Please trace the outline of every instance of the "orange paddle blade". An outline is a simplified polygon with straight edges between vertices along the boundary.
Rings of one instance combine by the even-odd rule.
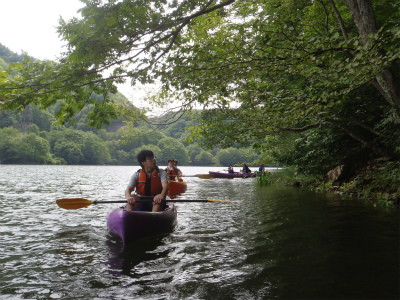
[[[93,201],[81,198],[67,198],[65,199],[60,199],[56,200],[57,205],[62,208],[67,209],[77,209],[86,207],[91,205],[92,203],[93,205]]]

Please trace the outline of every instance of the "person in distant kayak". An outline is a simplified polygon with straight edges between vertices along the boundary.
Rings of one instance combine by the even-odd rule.
[[[183,182],[181,181],[183,181],[182,178],[183,173],[181,171],[177,166],[178,165],[178,161],[176,160],[174,160],[174,167],[177,173],[177,181]]]
[[[261,166],[259,168],[259,172],[262,173],[266,172],[265,171],[264,163],[263,165],[262,163],[258,166]]]
[[[159,169],[156,164],[156,159],[152,151],[148,150],[144,150],[139,153],[137,157],[139,164],[142,168],[133,174],[125,191],[125,197],[127,201],[126,210],[152,211],[155,212],[163,210],[167,204],[163,201],[166,197],[168,190],[168,184],[166,170]],[[139,200],[141,196],[154,196],[153,202],[137,203],[136,200]]]
[[[252,172],[248,166],[244,163],[243,162],[243,167],[241,171],[243,173],[251,173]]]
[[[166,169],[167,175],[168,180],[175,181],[177,179],[178,173],[176,167],[175,169],[175,164],[174,159],[169,159],[168,161],[168,165]]]

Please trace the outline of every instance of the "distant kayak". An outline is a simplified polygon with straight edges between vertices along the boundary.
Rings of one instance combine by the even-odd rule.
[[[214,176],[212,177],[215,178],[246,178],[253,177],[256,175],[253,173],[243,173],[237,172],[231,173],[217,172],[209,171],[209,174]]]
[[[187,183],[184,181],[180,182],[176,181],[168,181],[169,187],[168,196],[175,196],[179,195],[183,193],[187,190]]]
[[[170,204],[166,210],[159,212],[137,211],[126,211],[122,208],[114,209],[107,217],[107,227],[110,232],[120,237],[125,245],[142,237],[171,232],[174,227],[175,227],[177,219],[177,211],[174,205]]]

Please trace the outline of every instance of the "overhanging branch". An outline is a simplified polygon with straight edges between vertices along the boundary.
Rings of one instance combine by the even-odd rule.
[[[320,127],[321,124],[317,123],[318,124],[313,124],[309,125],[299,128],[283,127],[279,127],[279,131],[292,132],[303,132],[311,129]]]

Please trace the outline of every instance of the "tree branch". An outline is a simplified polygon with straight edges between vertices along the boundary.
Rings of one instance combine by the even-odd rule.
[[[393,157],[393,154],[388,152],[386,149],[383,149],[377,146],[373,143],[363,138],[358,135],[353,131],[339,122],[333,119],[324,117],[324,121],[325,120],[346,133],[354,139],[369,148],[377,154],[378,154],[384,157]]]
[[[349,37],[342,18],[333,0],[329,0],[329,1],[334,12],[338,21],[343,35],[346,41],[349,41],[350,38]]]
[[[281,127],[279,127],[279,131],[292,132],[303,132],[308,130],[311,129],[320,127],[321,124],[317,123],[318,124],[313,124],[309,125],[299,128]]]
[[[336,116],[346,121],[354,124],[359,126],[363,128],[380,137],[384,138],[389,139],[390,137],[380,133],[374,129],[370,127],[355,119],[348,118],[331,108],[329,108],[329,112],[330,111]]]
[[[322,6],[325,13],[325,24],[324,26],[326,33],[329,33],[329,23],[328,25],[329,19],[329,15],[326,8],[325,3],[320,0],[317,1],[322,5]]]

